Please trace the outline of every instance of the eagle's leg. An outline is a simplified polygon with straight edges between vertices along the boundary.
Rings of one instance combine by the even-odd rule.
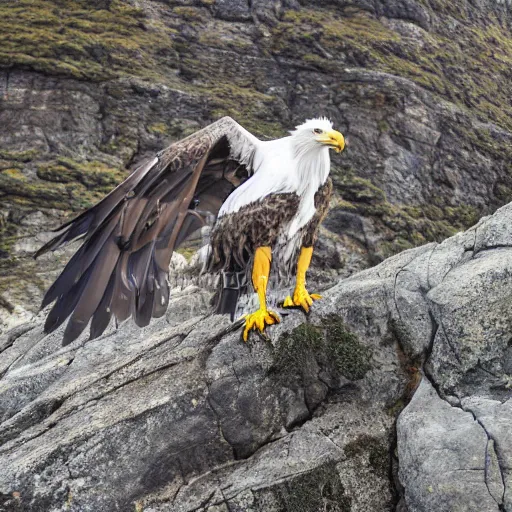
[[[303,247],[301,249],[297,265],[296,285],[292,296],[287,296],[283,303],[283,307],[302,307],[307,313],[314,300],[318,300],[322,297],[317,294],[309,294],[305,286],[306,282],[306,274],[311,262],[313,251],[313,247]]]
[[[266,297],[266,292],[270,269],[272,255],[270,247],[258,247],[255,252],[252,276],[252,280],[255,291],[258,295],[260,307],[256,312],[246,315],[245,327],[243,333],[243,340],[248,341],[249,332],[253,329],[263,332],[266,325],[270,325],[280,322],[279,316],[274,312],[267,310]]]

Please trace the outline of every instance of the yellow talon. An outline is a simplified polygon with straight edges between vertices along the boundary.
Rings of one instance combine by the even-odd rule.
[[[305,287],[306,277],[306,273],[311,261],[313,251],[313,247],[302,247],[298,258],[296,284],[293,297],[287,296],[283,303],[283,307],[302,307],[305,311],[307,313],[314,300],[318,300],[322,297],[318,294],[309,294]]]
[[[243,340],[247,343],[249,333],[252,329],[257,330],[261,333],[263,333],[265,329],[266,325],[272,325],[276,323],[280,323],[280,318],[276,313],[261,308],[253,313],[246,315],[245,318],[246,319],[245,326],[243,333]]]
[[[323,298],[318,294],[309,294],[304,286],[297,286],[293,294],[293,300],[291,296],[287,296],[283,303],[283,307],[301,307],[307,312],[309,312],[309,307],[312,305],[314,300],[317,300]]]
[[[295,305],[291,297],[292,296],[287,296],[284,301],[283,303],[283,307],[294,307]]]

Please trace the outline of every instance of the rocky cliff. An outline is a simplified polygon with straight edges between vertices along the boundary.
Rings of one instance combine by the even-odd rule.
[[[348,150],[334,161],[335,196],[318,248],[314,279],[322,287],[401,250],[448,237],[511,199],[511,47],[509,3],[490,0],[452,2],[444,0],[367,0],[316,2],[257,0],[20,0],[0,3],[0,330],[19,322],[37,310],[41,294],[68,256],[63,253],[34,262],[29,256],[49,235],[48,230],[96,201],[111,188],[142,158],[221,116],[230,115],[261,137],[277,137],[308,116],[328,115],[349,140]]]
[[[61,348],[62,328],[45,337],[39,320],[19,327],[0,338],[0,511],[18,511],[271,512],[388,512],[512,512],[512,342],[512,203],[465,232],[443,241],[408,250],[336,284],[314,307],[309,317],[295,310],[269,330],[271,342],[254,339],[246,345],[240,340],[240,324],[230,324],[225,317],[207,315],[207,291],[190,287],[174,294],[166,317],[140,330],[129,321],[89,343],[83,337]]]

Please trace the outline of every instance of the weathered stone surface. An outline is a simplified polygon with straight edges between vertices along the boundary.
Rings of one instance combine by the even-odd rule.
[[[443,281],[428,293],[428,298],[432,304],[432,314],[438,327],[436,337],[443,340],[442,344],[434,342],[433,357],[429,368],[437,384],[448,394],[458,394],[463,390],[467,394],[482,390],[482,386],[488,386],[491,394],[491,389],[496,383],[489,379],[489,375],[501,375],[506,371],[504,367],[504,355],[508,348],[512,323],[512,314],[510,310],[512,250],[507,248],[497,248],[494,250],[477,253],[473,258],[461,265],[455,266],[446,275]]]
[[[438,397],[435,390],[427,380],[423,380],[410,403],[400,415],[397,425],[398,453],[400,464],[400,480],[405,489],[405,497],[409,512],[425,512],[429,511],[450,512],[455,509],[462,511],[471,511],[494,512],[499,510],[498,505],[486,486],[486,449],[488,441],[487,435],[471,414],[455,407]]]
[[[511,511],[511,394],[512,352],[508,309],[510,289],[510,249],[501,243],[474,252],[475,233],[511,222],[511,208],[503,208],[473,228],[438,245],[430,244],[401,253],[326,290],[307,318],[299,311],[283,312],[283,323],[269,328],[271,343],[254,338],[247,345],[240,341],[239,324],[208,314],[208,292],[183,280],[184,289],[174,289],[167,316],[140,330],[129,321],[88,343],[85,334],[68,347],[61,347],[62,328],[47,337],[42,334],[40,318],[0,338],[0,510],[110,511],[115,510],[180,511],[285,511],[315,512],[326,509],[343,512],[382,511]],[[173,272],[188,267],[183,257],[173,259]]]
[[[469,397],[462,400],[463,409],[470,411],[485,431],[489,439],[489,445],[492,449],[489,458],[489,471],[490,475],[489,490],[498,503],[503,503],[504,510],[510,510],[512,506],[512,433],[510,427],[512,419],[512,399],[502,402],[479,397]]]

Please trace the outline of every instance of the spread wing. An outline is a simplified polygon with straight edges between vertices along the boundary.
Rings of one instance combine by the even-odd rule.
[[[45,322],[45,333],[53,332],[69,317],[62,344],[68,344],[78,337],[91,320],[90,336],[93,340],[106,329],[112,316],[121,322],[132,315],[138,326],[146,326],[153,317],[161,317],[165,312],[169,301],[168,270],[173,251],[191,234],[206,223],[208,217],[216,215],[227,196],[242,182],[254,172],[253,162],[258,140],[229,117],[225,117],[162,151],[155,158],[136,169],[131,175],[100,202],[58,229],[59,234],[40,249],[35,256],[54,250],[70,241],[80,239],[84,241],[45,296],[41,307],[56,301]]]

